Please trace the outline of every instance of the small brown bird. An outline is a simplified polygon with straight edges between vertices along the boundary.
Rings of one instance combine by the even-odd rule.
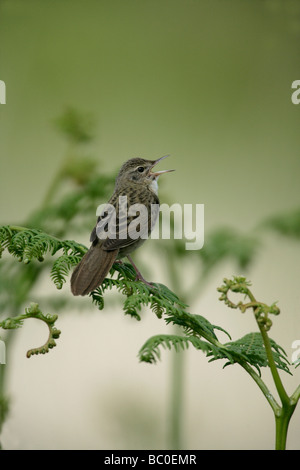
[[[169,155],[154,160],[147,160],[140,158],[133,158],[123,164],[116,179],[114,193],[102,211],[91,234],[90,240],[92,244],[88,251],[74,270],[71,279],[71,290],[74,295],[86,295],[101,285],[115,261],[126,256],[134,267],[138,279],[148,284],[139,271],[129,255],[144,243],[154,226],[158,216],[159,210],[158,187],[157,179],[160,175],[175,170],[165,170],[152,173],[151,171],[156,164]],[[138,217],[135,212],[139,212]]]

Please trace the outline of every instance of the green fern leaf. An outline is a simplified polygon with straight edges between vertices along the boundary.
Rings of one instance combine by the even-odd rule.
[[[9,245],[13,234],[9,226],[2,226],[0,229],[0,257],[1,257],[3,252],[7,249]]]
[[[230,364],[245,361],[257,369],[260,374],[260,367],[268,367],[268,361],[261,333],[255,332],[246,335],[236,341],[224,344],[224,350],[230,353],[234,360],[227,363],[223,366],[225,367]],[[289,364],[286,353],[274,340],[270,339],[274,360],[277,368],[291,374],[288,366]],[[211,360],[219,359],[214,357]]]
[[[78,264],[80,260],[80,256],[76,255],[71,255],[65,254],[56,259],[51,270],[50,276],[55,285],[59,289],[61,289],[63,285],[66,281],[66,277],[69,273],[72,268]]]
[[[221,327],[211,324],[207,319],[200,315],[192,314],[182,310],[178,314],[174,315],[170,314],[166,320],[166,324],[172,323],[181,327],[182,327],[187,334],[203,336],[207,339],[211,339],[216,340],[218,339],[215,333],[215,329],[221,331],[227,335],[231,340],[229,333]]]
[[[216,345],[203,340],[196,336],[165,335],[157,335],[148,339],[139,351],[139,357],[141,362],[156,363],[161,358],[160,347],[167,349],[171,349],[172,347],[177,351],[187,349],[190,343],[198,350],[200,350],[206,354],[206,356],[213,356],[215,359],[224,358],[233,362],[234,360],[227,351],[222,351],[222,347]]]
[[[186,337],[174,335],[157,335],[148,339],[140,350],[139,353],[140,362],[155,363],[161,358],[160,347],[167,349],[171,349],[173,346],[177,352],[179,348],[184,349],[188,347],[188,338]]]

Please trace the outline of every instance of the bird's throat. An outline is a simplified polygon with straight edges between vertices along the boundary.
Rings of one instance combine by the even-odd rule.
[[[154,178],[150,184],[149,186],[152,191],[157,195],[158,195],[158,182],[156,178]]]

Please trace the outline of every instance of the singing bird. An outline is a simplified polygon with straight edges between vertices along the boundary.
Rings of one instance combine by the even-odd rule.
[[[141,158],[133,158],[125,162],[118,173],[113,194],[100,215],[90,237],[91,246],[80,262],[75,268],[71,277],[71,290],[74,295],[86,295],[101,285],[114,263],[124,257],[128,258],[136,272],[136,279],[149,284],[143,277],[131,258],[129,254],[142,245],[150,234],[157,220],[159,209],[158,186],[158,179],[160,175],[175,170],[167,170],[152,172],[153,167],[168,155],[155,160],[148,160]],[[136,207],[140,208],[139,215],[130,210],[130,207]]]

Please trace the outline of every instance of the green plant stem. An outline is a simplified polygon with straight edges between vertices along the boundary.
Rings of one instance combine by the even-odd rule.
[[[249,364],[245,361],[240,360],[237,356],[235,359],[244,369],[252,378],[256,383],[264,395],[271,407],[275,415],[280,415],[281,408],[263,380],[261,378]],[[219,341],[204,333],[202,337],[212,344],[213,344],[219,348],[223,348],[226,349],[226,346],[219,342]],[[235,354],[232,351],[229,352],[233,355]],[[300,389],[299,392],[300,394]]]
[[[244,368],[251,376],[255,381],[259,387],[269,403],[274,413],[276,430],[275,447],[276,450],[285,450],[289,423],[297,403],[296,396],[295,400],[289,399],[288,403],[284,403],[281,408],[265,384],[248,363],[240,363]],[[299,394],[300,392],[300,385],[299,387]]]
[[[265,327],[258,322],[258,324],[263,340],[269,365],[276,388],[281,401],[283,405],[287,405],[290,403],[290,399],[284,387],[282,382],[277,368],[273,356],[270,341]]]
[[[280,413],[281,409],[280,405],[279,405],[274,397],[268,388],[265,383],[261,378],[247,362],[239,362],[239,363],[246,371],[252,378],[256,383],[264,395],[267,400],[273,411],[275,416],[276,416]]]
[[[276,432],[275,449],[278,450],[285,450],[286,446],[286,442],[289,422],[297,403],[297,402],[292,406],[287,405],[283,405],[281,408],[265,384],[258,375],[252,368],[249,364],[245,363],[240,363],[244,368],[251,376],[257,384],[266,398],[270,405],[274,413],[275,419]]]
[[[276,388],[282,404],[282,407],[278,413],[275,413],[276,435],[276,439],[275,446],[276,450],[285,450],[289,423],[295,409],[297,402],[293,403],[291,399],[288,395],[283,385],[274,361],[271,349],[270,341],[267,333],[264,327],[259,324],[259,326],[263,339],[270,368]]]
[[[275,450],[286,450],[286,443],[289,423],[293,413],[296,405],[292,405],[282,405],[281,411],[279,415],[275,415],[276,433],[276,437]]]
[[[275,419],[276,430],[275,449],[278,450],[285,450],[289,423],[295,409],[297,402],[292,401],[285,390],[275,363],[269,338],[265,324],[258,321],[258,317],[256,315],[255,316],[264,344],[269,365],[275,386],[282,404],[282,407],[278,410],[273,408]],[[252,302],[256,302],[256,300],[250,291],[247,292]],[[255,313],[255,308],[253,308],[254,312]]]
[[[300,398],[300,384],[292,395],[291,398],[291,403],[294,404],[294,403],[297,404],[297,403]]]

